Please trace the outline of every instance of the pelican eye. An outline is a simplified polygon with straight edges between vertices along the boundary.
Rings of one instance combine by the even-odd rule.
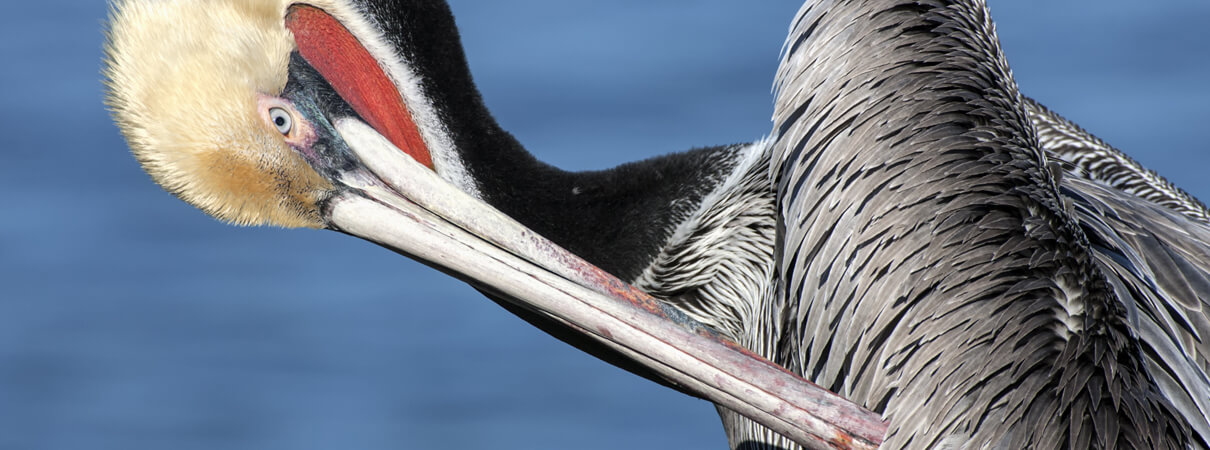
[[[293,123],[292,117],[285,109],[278,107],[269,108],[269,117],[273,124],[279,132],[285,135],[289,134],[292,129]]]

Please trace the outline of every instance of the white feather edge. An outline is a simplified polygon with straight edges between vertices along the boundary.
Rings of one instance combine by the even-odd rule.
[[[764,153],[770,151],[773,140],[770,136],[766,136],[755,142],[745,145],[740,151],[739,160],[729,175],[714,189],[703,197],[697,208],[683,218],[665,243],[664,247],[685,241],[699,228],[708,211],[732,191],[738,187],[756,163],[761,160]],[[656,278],[653,271],[660,258],[656,258],[640,274],[635,280],[627,280],[634,284],[653,283]]]
[[[311,0],[309,3],[326,11],[343,24],[377,61],[400,93],[432,157],[436,172],[444,179],[477,199],[484,199],[455,148],[451,135],[423,87],[423,78],[412,69],[412,65],[393,50],[376,27],[366,20],[366,14],[347,2],[339,0]]]

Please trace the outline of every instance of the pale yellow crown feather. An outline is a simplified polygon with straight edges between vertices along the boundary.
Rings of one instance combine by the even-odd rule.
[[[332,187],[285,143],[282,136],[259,117],[256,94],[279,95],[286,83],[289,55],[295,44],[284,23],[286,0],[119,0],[111,12],[104,71],[108,88],[107,104],[137,159],[156,182],[187,202],[220,219],[240,224],[273,224],[292,227],[317,227],[323,225],[315,203]]]

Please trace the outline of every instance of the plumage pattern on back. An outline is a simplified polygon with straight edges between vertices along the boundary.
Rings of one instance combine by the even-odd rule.
[[[811,1],[795,20],[778,77],[773,173],[779,226],[775,301],[783,310],[783,339],[777,361],[886,416],[890,423],[886,447],[1088,447],[1185,448],[1191,428],[1148,375],[1139,345],[1129,329],[1129,314],[1100,270],[1070,202],[1063,199],[1000,50],[984,4],[978,1]]]
[[[1210,227],[1166,208],[1085,179],[1072,177],[1063,180],[1064,194],[1073,200],[1080,222],[1089,238],[1099,267],[1113,286],[1117,298],[1126,309],[1131,329],[1140,341],[1149,373],[1170,400],[1189,421],[1204,444],[1210,437],[1210,378],[1210,293]]]
[[[1207,335],[1210,331],[1210,223],[1202,203],[1081,128],[1018,93],[982,2],[824,1],[806,4],[795,20],[777,79],[778,100],[772,139],[733,150],[737,168],[677,229],[635,284],[769,358],[887,416],[891,424],[885,448],[1205,448],[1210,433]],[[733,448],[796,448],[794,444],[736,413],[720,410]]]
[[[1189,421],[1203,445],[1210,440],[1210,309],[1210,216],[1201,202],[1153,171],[1143,167],[1125,154],[1028,97],[1024,105],[1039,134],[1039,140],[1049,159],[1064,168],[1060,184],[1062,196],[1074,204],[1077,218],[1089,240],[1100,269],[1113,286],[1117,298],[1127,310],[1131,331],[1140,338],[1149,373],[1169,399]]]
[[[1210,210],[1201,202],[1153,171],[1143,167],[1127,155],[1033,100],[1025,98],[1024,106],[1036,129],[1041,146],[1071,174],[1103,184],[1119,191],[1140,197],[1183,214],[1197,221],[1210,222]]]

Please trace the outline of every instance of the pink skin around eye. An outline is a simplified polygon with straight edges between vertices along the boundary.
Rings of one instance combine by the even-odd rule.
[[[311,147],[319,137],[311,124],[297,110],[292,103],[279,97],[262,94],[258,94],[257,103],[258,112],[267,127],[275,133],[280,133],[273,121],[270,111],[274,108],[280,108],[290,114],[292,125],[291,130],[287,133],[282,135],[285,142],[297,151],[301,152],[309,158],[316,158],[312,151]]]

